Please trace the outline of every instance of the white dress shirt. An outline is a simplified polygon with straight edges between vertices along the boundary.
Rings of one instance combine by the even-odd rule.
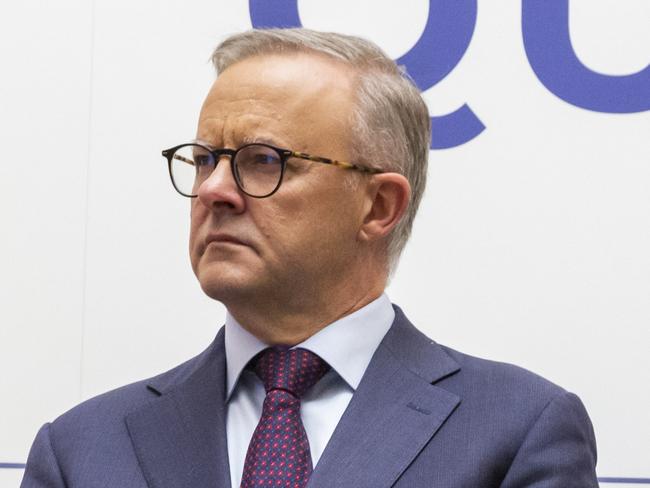
[[[347,407],[375,351],[394,320],[394,311],[388,298],[384,293],[379,298],[353,313],[327,326],[305,341],[295,346],[309,350],[324,359],[332,368],[301,400],[301,418],[309,441],[313,467],[315,467],[344,411]],[[268,346],[247,331],[228,313],[225,326],[225,347],[227,367],[227,442],[232,488],[240,486],[248,446],[261,415],[265,392],[263,384],[254,372],[244,369],[248,362],[258,353]]]

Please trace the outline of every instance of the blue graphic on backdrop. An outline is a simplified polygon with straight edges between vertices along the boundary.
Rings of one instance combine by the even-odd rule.
[[[623,76],[606,75],[590,70],[577,58],[570,39],[569,28],[569,0],[523,0],[522,9],[522,26],[525,49],[531,66],[536,75],[545,87],[560,98],[573,105],[593,111],[612,113],[630,113],[650,110],[650,65],[636,73]]]
[[[650,65],[637,73],[621,76],[607,75],[591,70],[578,59],[572,45],[569,32],[569,0],[522,0],[522,26],[524,46],[531,67],[542,84],[550,91],[569,104],[593,111],[609,113],[632,113],[650,110]],[[472,38],[477,16],[477,0],[429,0],[429,13],[425,28],[420,38],[407,54],[395,61],[405,67],[422,92],[427,90],[445,78],[456,66],[466,51]],[[459,146],[477,137],[486,127],[466,104],[450,114],[432,117],[432,149],[441,149]],[[300,27],[301,23],[296,0],[248,0],[253,27]]]
[[[425,91],[439,82],[454,69],[466,51],[473,35],[477,12],[477,0],[430,0],[428,18],[423,33],[411,50],[397,60],[397,63],[404,66],[421,91]],[[475,138],[485,129],[484,125],[466,104],[448,115],[431,117],[432,127],[431,149],[441,149],[459,146]],[[250,13],[253,26],[257,28],[270,27],[300,27],[301,23],[296,0],[249,0]]]

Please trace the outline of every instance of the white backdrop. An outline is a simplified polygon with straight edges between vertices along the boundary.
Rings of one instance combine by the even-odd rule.
[[[2,139],[0,273],[0,486],[18,486],[23,471],[10,463],[23,464],[37,429],[80,401],[112,388],[157,374],[202,351],[211,341],[223,321],[224,307],[203,296],[190,270],[187,249],[189,203],[172,191],[160,149],[193,138],[199,107],[213,79],[210,51],[226,35],[252,26],[248,1],[21,0],[0,5],[0,132]],[[439,342],[475,355],[512,362],[538,372],[581,396],[594,422],[599,445],[599,477],[650,479],[650,112],[617,114],[579,108],[557,97],[540,82],[527,59],[522,34],[522,2],[479,0],[475,32],[462,60],[441,82],[424,93],[433,115],[445,115],[467,103],[487,128],[467,143],[430,153],[429,183],[413,236],[388,294],[424,332]],[[647,68],[650,55],[650,0],[570,0],[570,36],[578,58],[593,71],[614,75],[631,74]],[[299,0],[303,26],[365,35],[396,58],[406,53],[421,35],[429,10],[429,1]],[[631,486],[625,483],[602,482],[604,487]]]

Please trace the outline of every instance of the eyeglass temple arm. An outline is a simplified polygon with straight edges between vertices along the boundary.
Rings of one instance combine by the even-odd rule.
[[[383,173],[384,171],[378,169],[362,166],[357,165],[350,163],[330,159],[316,156],[312,156],[308,154],[297,152],[291,152],[290,155],[298,158],[331,165],[339,167],[345,169],[352,169],[373,174]]]
[[[176,159],[177,160],[182,161],[193,166],[196,164],[190,159],[176,153],[174,153],[172,157],[172,159]],[[166,150],[162,152],[162,155],[167,158],[169,158],[169,152],[170,151]]]

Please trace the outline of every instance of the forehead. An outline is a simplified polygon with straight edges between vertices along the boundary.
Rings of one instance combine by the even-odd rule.
[[[347,137],[354,103],[354,90],[355,74],[351,67],[322,55],[296,53],[249,57],[230,66],[217,78],[204,102],[199,120],[198,137],[210,142],[223,143],[227,140],[259,135],[301,144],[305,146],[313,145],[312,138],[326,139]]]

